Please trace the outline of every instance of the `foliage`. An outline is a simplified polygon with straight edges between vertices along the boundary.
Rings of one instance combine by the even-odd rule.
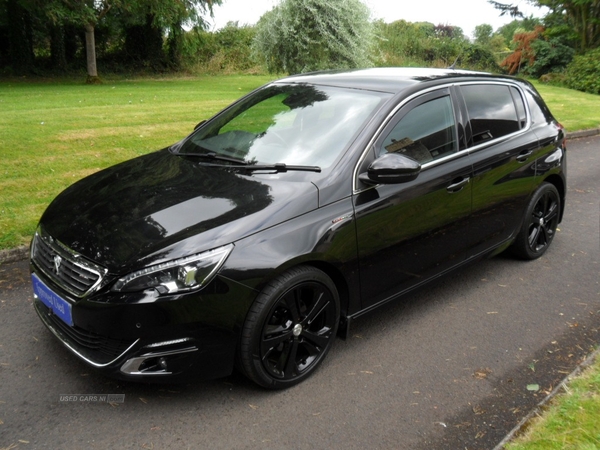
[[[600,1],[596,0],[535,0],[539,5],[548,7],[551,11],[553,15],[559,15],[564,16],[567,25],[571,27],[577,39],[577,50],[584,51],[600,46]]]
[[[561,77],[581,42],[583,21],[587,26],[584,37],[587,43],[594,42],[600,0],[527,0],[536,5],[549,5],[550,11],[543,20],[544,28],[541,32],[541,21],[531,17],[513,21],[494,32],[489,24],[476,26],[473,43],[467,39],[460,28],[445,24],[369,21],[370,12],[362,0],[285,0],[263,17],[257,26],[239,26],[236,22],[214,32],[206,31],[204,17],[219,0],[0,0],[0,75],[54,75],[68,71],[81,73],[86,66],[86,42],[84,28],[91,28],[95,35],[95,52],[102,70],[112,73],[161,73],[180,70],[204,73],[259,73],[266,69],[272,72],[301,72],[331,68],[348,68],[374,65],[455,67],[496,72],[502,70],[499,63],[509,72],[554,79]],[[499,9],[504,5],[506,14],[521,17],[520,9],[492,1]],[[578,74],[571,72],[570,83],[577,83]],[[593,90],[593,76],[587,84]]]
[[[196,28],[186,33],[184,38],[183,55],[184,65],[186,69],[198,72],[215,74],[220,73],[260,72],[260,64],[253,54],[252,47],[256,33],[255,26],[239,26],[237,22],[229,22],[225,27],[214,32],[210,32]]]
[[[0,41],[7,57],[0,60],[0,68],[15,74],[27,74],[50,68],[63,71],[71,67],[84,68],[86,63],[86,49],[83,37],[86,30],[87,51],[94,50],[88,38],[95,35],[95,51],[100,59],[107,55],[114,61],[120,61],[136,67],[165,69],[179,66],[184,25],[205,26],[203,14],[211,13],[213,5],[220,4],[222,0],[47,0],[0,0]]]
[[[496,58],[490,46],[486,47],[475,44],[475,45],[464,45],[462,55],[461,53],[459,61],[461,66],[473,70],[477,70],[495,72],[500,72],[500,68],[497,63]]]
[[[363,67],[369,65],[369,56],[373,35],[369,9],[359,0],[283,0],[280,4],[263,16],[258,23],[254,47],[271,73],[300,73],[322,69]]]
[[[510,74],[521,73],[537,78],[550,73],[557,73],[563,71],[573,58],[575,52],[573,48],[569,46],[564,37],[551,32],[538,24],[533,31],[525,32],[518,29],[513,38],[514,52],[508,56],[501,62],[501,66],[505,67]]]
[[[596,94],[600,94],[600,47],[589,51],[581,55],[576,56],[567,68],[565,82],[568,87],[585,92]]]
[[[519,73],[524,65],[533,65],[535,61],[535,53],[532,47],[532,43],[539,38],[543,30],[542,26],[536,26],[535,31],[514,33],[513,41],[516,47],[514,52],[502,61],[500,65],[508,70],[509,74]]]
[[[501,35],[504,39],[507,45],[511,43],[516,32],[530,31],[534,31],[537,26],[542,25],[540,19],[531,17],[530,18],[516,19],[504,25],[497,30],[497,33]]]
[[[480,24],[475,27],[474,33],[475,43],[483,47],[489,46],[491,43],[493,32],[494,31],[492,26],[488,24]]]
[[[596,0],[528,0],[530,3],[540,7],[548,7],[551,13],[546,17],[551,21],[556,21],[558,17],[569,27],[563,29],[566,30],[576,38],[576,49],[582,52],[600,46],[600,1]],[[488,2],[501,11],[501,15],[508,14],[514,17],[523,17],[523,13],[519,10],[518,5],[501,3],[493,0],[488,0]]]
[[[376,64],[381,66],[392,65],[400,66],[409,65],[448,67],[454,64],[458,67],[495,72],[499,70],[492,50],[479,44],[472,44],[464,37],[460,28],[443,25],[434,26],[430,23],[411,23],[402,20],[387,24],[379,20],[376,24],[376,32],[378,45]]]
[[[375,23],[375,33],[377,37],[377,49],[378,53],[376,61],[378,65],[393,65],[397,66],[406,65],[411,65],[410,61],[416,61],[422,59],[426,46],[426,42],[429,37],[433,35],[434,24],[426,23],[412,23],[400,20],[388,24],[380,20]]]
[[[533,63],[529,65],[526,70],[527,74],[532,76],[538,78],[545,74],[563,71],[572,60],[575,53],[574,49],[564,44],[560,38],[542,38],[536,40],[531,43],[531,47],[535,56]]]

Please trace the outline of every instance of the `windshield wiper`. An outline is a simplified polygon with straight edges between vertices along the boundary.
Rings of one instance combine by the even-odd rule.
[[[246,163],[243,159],[242,159],[221,155],[214,152],[200,153],[187,153],[171,152],[178,156],[187,156],[200,157],[213,160],[230,162],[237,164],[244,164],[244,168]]]
[[[233,165],[227,168],[245,169],[244,170],[258,171],[262,170],[267,171],[271,171],[280,172],[284,173],[290,171],[299,171],[314,172],[321,173],[321,167],[317,166],[291,165],[287,165],[284,163],[277,163],[275,164],[262,165],[254,164],[249,164],[241,166],[237,166]]]
[[[172,153],[178,156],[187,156],[200,157],[213,160],[233,163],[232,165],[228,165],[227,168],[248,170],[255,171],[274,171],[278,173],[284,173],[290,171],[303,171],[320,173],[322,169],[318,166],[288,165],[281,163],[262,165],[249,163],[241,159],[220,155],[214,152],[202,153]]]

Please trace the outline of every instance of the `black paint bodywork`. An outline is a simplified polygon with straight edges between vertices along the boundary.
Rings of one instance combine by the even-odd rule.
[[[349,72],[336,72],[290,77],[276,83],[325,85],[388,92],[390,96],[333,165],[320,173],[306,172],[269,173],[244,171],[176,154],[166,148],[104,170],[73,184],[54,200],[40,220],[42,230],[66,247],[108,270],[99,288],[80,299],[66,292],[32,262],[31,269],[46,285],[72,304],[74,328],[127,351],[112,358],[83,350],[65,326],[37,299],[35,303],[41,318],[67,346],[94,367],[116,377],[154,381],[184,377],[213,378],[228,375],[233,370],[240,330],[252,302],[266,283],[292,267],[302,264],[319,267],[335,282],[341,297],[342,324],[347,326],[350,320],[470,261],[506,249],[518,233],[527,203],[537,186],[546,181],[556,185],[564,204],[566,189],[566,151],[563,132],[531,85],[514,78],[448,70],[379,69]],[[461,146],[458,155],[438,164],[425,165],[414,179],[398,184],[372,184],[359,180],[376,158],[372,148],[390,120],[419,95],[441,88],[451,93]],[[459,92],[461,83],[499,82],[518,87],[528,102],[528,127],[507,137],[476,146],[470,145],[468,116]],[[216,276],[203,289],[186,294],[153,296],[146,292],[128,293],[110,291],[117,278],[145,267],[209,250],[232,242],[235,247]],[[120,369],[125,360],[150,352],[158,342],[163,352],[192,348],[169,361],[171,376],[124,375]]]

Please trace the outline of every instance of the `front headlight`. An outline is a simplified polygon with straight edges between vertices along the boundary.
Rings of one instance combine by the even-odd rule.
[[[198,289],[207,284],[213,277],[223,264],[233,248],[233,243],[216,249],[149,267],[132,273],[119,279],[112,288],[113,291],[124,292],[142,291],[153,287],[159,294],[170,294],[189,291]]]

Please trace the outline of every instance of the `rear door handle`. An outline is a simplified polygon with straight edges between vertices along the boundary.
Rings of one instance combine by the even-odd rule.
[[[469,184],[470,178],[468,177],[460,180],[452,184],[447,187],[447,191],[450,193],[455,193],[461,191],[465,185]]]
[[[527,150],[522,152],[516,157],[517,161],[521,162],[525,162],[533,153],[533,150]]]

